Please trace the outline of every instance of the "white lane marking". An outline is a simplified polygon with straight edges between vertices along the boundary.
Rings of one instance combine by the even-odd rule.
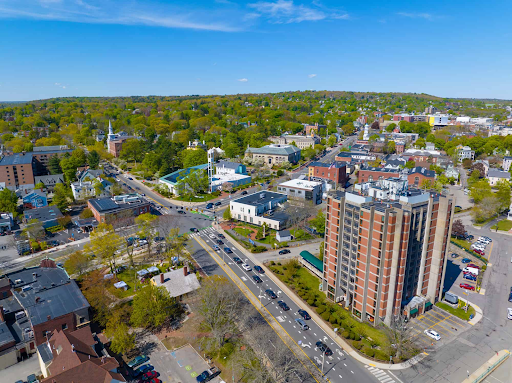
[[[342,380],[342,376],[340,375],[339,376]]]
[[[354,373],[351,369],[351,373],[354,374]]]

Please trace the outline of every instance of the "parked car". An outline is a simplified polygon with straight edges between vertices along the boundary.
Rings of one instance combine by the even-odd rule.
[[[211,380],[220,374],[222,372],[215,366],[211,368],[202,372],[201,374],[196,377],[196,381],[199,383],[207,382]]]
[[[276,299],[277,297],[277,295],[270,289],[266,289],[268,290],[265,290],[266,295],[270,297],[272,299]]]
[[[324,343],[320,341],[318,342],[316,342],[316,347],[327,356],[329,356],[333,354],[331,349]]]
[[[186,212],[182,210],[178,210],[178,214],[180,214],[185,215],[186,213]]]
[[[300,309],[299,308],[298,313],[303,319],[307,320],[311,319],[311,317],[307,311]]]
[[[264,281],[257,275],[252,275],[253,280],[257,283],[261,283]]]
[[[222,234],[218,234],[218,237],[222,239],[225,239],[225,236]]]
[[[480,269],[480,267],[478,265],[471,263],[467,265],[467,267],[471,267],[473,268]]]
[[[485,252],[481,250],[476,249],[472,251],[474,251],[474,252],[480,255],[484,256],[485,254]]]
[[[436,340],[437,341],[441,340],[441,336],[435,331],[431,329],[428,329],[424,331],[425,334],[431,338]]]
[[[451,256],[453,258],[457,258],[459,255],[455,253],[452,253]]]
[[[246,271],[252,271],[252,267],[249,265],[244,263],[241,267]]]
[[[508,308],[507,311],[507,317],[508,319],[512,319],[512,308]]]
[[[225,252],[229,254],[233,252],[232,251],[229,247],[225,247],[224,250]]]
[[[471,261],[472,260],[468,258],[464,258],[460,261],[465,264],[466,263],[470,263]]]
[[[200,231],[196,228],[194,227],[193,227],[189,229],[191,230],[189,231],[196,233]]]
[[[279,252],[280,255],[289,254],[290,252],[290,250],[286,249],[284,249],[280,251]]]
[[[289,307],[284,301],[280,300],[282,301],[278,301],[277,303],[281,308],[283,311],[287,311],[291,309]]]
[[[460,288],[466,289],[471,291],[475,290],[475,287],[474,286],[467,283],[460,283]]]
[[[149,371],[150,371],[154,370],[154,366],[153,366],[150,364],[145,364],[134,370],[134,372],[133,376],[136,377],[141,375]]]
[[[221,240],[216,240],[216,242],[218,245],[222,245],[225,243]]]
[[[470,281],[475,281],[477,280],[476,276],[475,276],[470,273],[466,273],[463,275],[463,279],[472,280]]]
[[[144,372],[143,379],[148,380],[159,377],[158,376],[158,373],[155,371],[149,371],[145,373]]]
[[[254,270],[258,271],[257,272],[262,274],[265,273],[265,272],[261,266],[256,265],[255,267],[254,265]]]
[[[128,367],[133,368],[138,366],[144,363],[149,360],[149,357],[145,355],[141,355],[136,357],[127,363]]]
[[[508,301],[511,302],[512,302],[512,288],[511,286],[511,291],[510,292]]]

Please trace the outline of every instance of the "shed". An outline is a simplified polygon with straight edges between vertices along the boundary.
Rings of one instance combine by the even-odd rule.
[[[289,230],[281,230],[276,233],[276,237],[277,241],[281,242],[285,242],[293,240],[291,234]]]
[[[137,274],[139,278],[145,278],[143,277],[149,276],[147,275],[151,273],[146,269],[142,269],[142,270],[137,271]]]
[[[160,270],[155,266],[151,266],[147,268],[147,271],[152,274],[159,274],[160,272]]]

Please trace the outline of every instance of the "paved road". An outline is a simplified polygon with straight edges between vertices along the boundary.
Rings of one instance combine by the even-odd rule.
[[[325,357],[324,372],[330,382],[353,382],[357,383],[379,381],[368,369],[350,357],[342,350],[336,344],[314,321],[308,319],[309,330],[303,332],[295,322],[299,316],[297,312],[299,308],[286,294],[282,292],[270,278],[264,274],[259,274],[254,271],[246,271],[233,261],[233,257],[238,257],[245,261],[245,256],[232,244],[230,238],[225,238],[218,254],[223,257],[230,268],[256,297],[260,299],[261,304],[267,308],[272,316],[276,319],[295,342],[300,345],[306,356],[321,369],[322,359],[322,354],[315,346],[316,342],[322,341],[332,348],[333,356]],[[198,233],[193,234],[192,238],[199,238],[208,245],[206,250],[213,253],[213,248],[219,233],[211,227]],[[283,311],[276,303],[280,300],[285,301],[290,306],[290,311]],[[265,289],[270,289],[278,295],[278,299],[270,299],[265,293]],[[252,277],[255,273],[259,275],[264,282],[256,283]],[[229,247],[233,253],[227,253],[223,248]],[[385,383],[393,383],[394,379],[388,379]]]
[[[512,250],[509,245],[512,237],[482,229],[475,229],[466,225],[468,231],[476,237],[483,235],[493,238],[492,250],[490,254],[490,264],[484,277],[483,290],[484,294],[473,293],[469,294],[469,301],[479,306],[484,311],[484,318],[474,326],[471,326],[442,348],[432,353],[421,362],[413,367],[396,373],[403,382],[439,383],[459,383],[467,377],[468,373],[472,373],[493,355],[497,351],[504,349],[512,349],[512,321],[507,319],[507,307],[512,307],[512,303],[508,302],[508,297],[512,284]],[[500,383],[499,378],[505,376],[509,379],[502,382],[509,382],[511,363],[506,363],[493,373],[496,378],[487,378],[488,382]],[[465,297],[458,285],[453,285],[450,290],[461,297]],[[487,245],[486,254],[492,249]]]

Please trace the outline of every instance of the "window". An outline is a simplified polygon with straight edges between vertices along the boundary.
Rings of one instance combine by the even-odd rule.
[[[68,327],[66,323],[62,324],[62,330],[66,330]]]

